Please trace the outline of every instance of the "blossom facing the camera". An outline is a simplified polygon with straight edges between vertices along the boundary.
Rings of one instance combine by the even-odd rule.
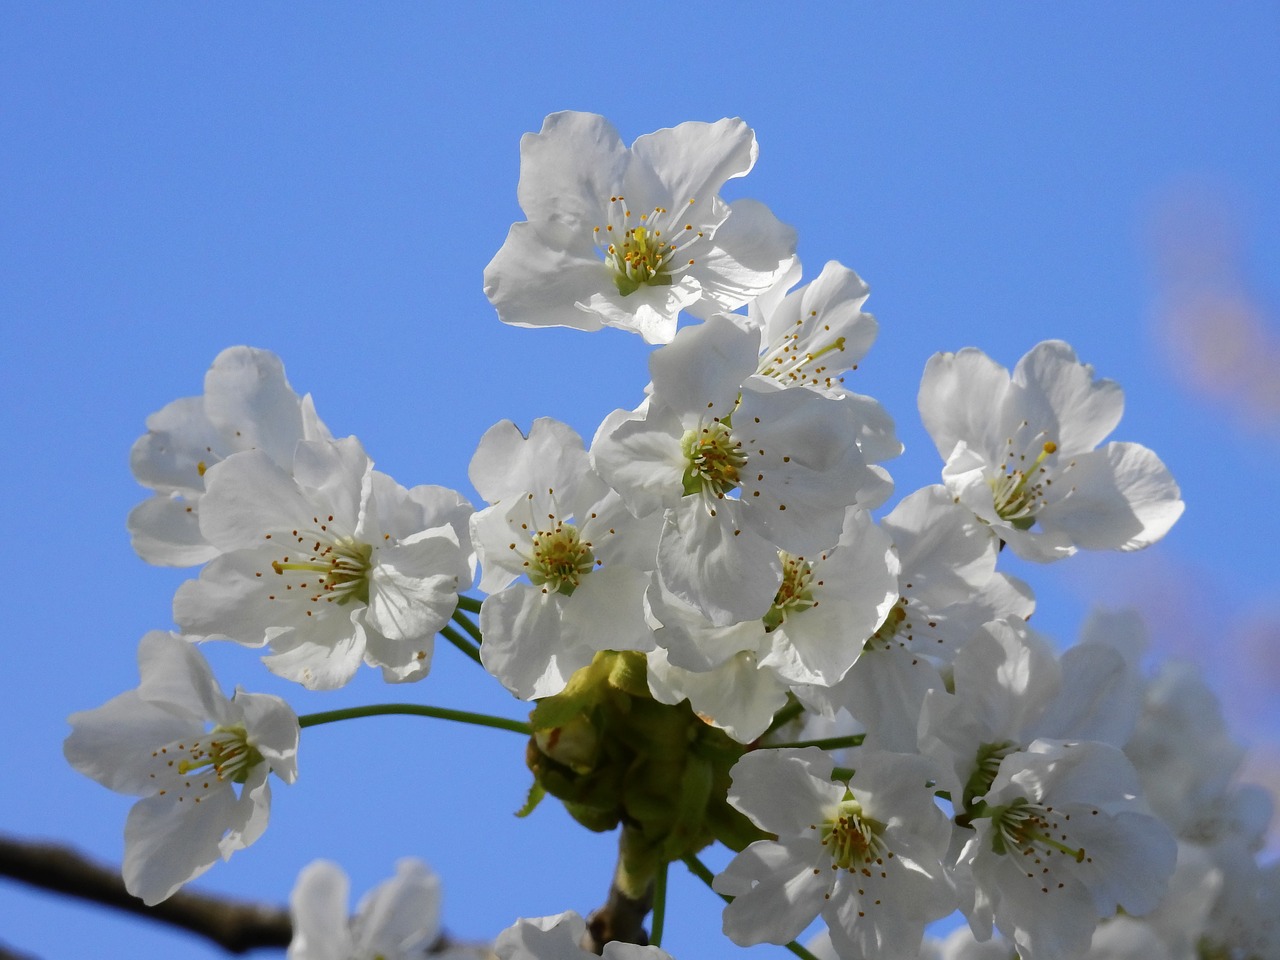
[[[797,243],[794,231],[777,220],[764,205],[752,200],[723,201],[718,194],[726,181],[748,173],[758,154],[754,133],[741,119],[686,123],[639,137],[628,149],[608,120],[595,114],[567,111],[548,115],[540,132],[522,137],[518,201],[528,220],[513,224],[503,245],[484,271],[484,290],[503,322],[519,326],[564,326],[591,331],[609,325],[639,333],[649,343],[667,343],[674,337],[679,311],[688,310],[698,316],[739,307],[771,287],[789,266]]]

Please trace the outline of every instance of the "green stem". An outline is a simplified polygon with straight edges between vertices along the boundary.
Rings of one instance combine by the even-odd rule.
[[[695,876],[702,881],[727,903],[731,903],[734,898],[720,893],[712,887],[714,875],[696,856],[691,854],[682,858],[682,861]]]
[[[778,711],[775,715],[770,725],[766,731],[766,735],[781,727],[804,712],[804,706],[797,700],[793,699]]]
[[[466,611],[473,614],[479,614],[483,602],[467,596],[461,595],[458,598],[458,609]]]
[[[299,726],[304,728],[342,720],[381,715],[416,715],[512,731],[527,736],[532,736],[532,728],[525,722],[501,717],[426,705],[400,703],[396,704],[377,704],[340,709],[309,714],[299,717]]]
[[[694,854],[681,858],[683,862],[693,874],[701,880],[727,903],[733,902],[734,898],[714,890],[712,886],[714,875]],[[786,949],[802,960],[818,960],[815,956],[794,940],[784,945]]]
[[[483,641],[483,636],[478,626],[460,609],[455,609],[451,619],[465,630],[479,646]]]
[[[667,878],[669,862],[664,860],[659,867],[655,875],[653,883],[653,897],[651,931],[649,938],[649,944],[655,947],[660,947],[664,929],[665,917],[665,907],[667,887]]]
[[[483,665],[478,648],[448,625],[444,625],[438,632],[461,651],[477,663]]]
[[[835,749],[860,746],[864,742],[865,734],[778,743],[770,743],[764,746],[768,749],[787,748],[818,747],[822,749]]]

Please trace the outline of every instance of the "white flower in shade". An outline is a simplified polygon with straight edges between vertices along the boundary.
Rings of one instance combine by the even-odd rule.
[[[1026,751],[1006,755],[982,804],[973,811],[973,834],[959,854],[960,888],[972,892],[972,904],[961,904],[978,939],[990,938],[993,924],[1016,945],[1022,960],[1068,960],[1085,954],[1099,920],[1113,916],[1120,909],[1139,916],[1155,908],[1164,894],[1177,857],[1176,844],[1166,825],[1144,811],[1137,798],[1138,782],[1132,767],[1117,748],[1097,742],[1067,743],[1038,740]]]
[[[942,863],[951,833],[945,814],[934,804],[931,763],[923,756],[854,750],[849,758],[855,772],[847,783],[831,781],[832,759],[813,747],[801,749],[763,749],[746,754],[733,768],[729,802],[777,839],[754,842],[734,858],[712,884],[717,892],[735,897],[724,911],[724,931],[737,945],[790,942],[820,913],[828,926],[836,955],[871,959],[912,956],[921,944],[925,924],[948,914],[956,903]]]
[[[354,916],[348,918],[349,878],[337,864],[322,860],[313,861],[301,871],[289,900],[294,934],[287,953],[288,960],[420,960],[428,954],[445,958],[477,957],[475,951],[433,950],[440,937],[440,909],[441,885],[439,877],[420,860],[409,858],[398,860],[394,877],[378,885],[361,899]]]
[[[470,479],[491,506],[473,515],[472,527],[482,566],[481,589],[489,593],[481,608],[480,625],[485,639],[480,651],[484,666],[518,696],[528,699],[559,694],[575,670],[588,664],[599,650],[652,650],[652,632],[644,618],[643,597],[653,564],[659,518],[637,520],[593,470],[579,434],[559,421],[538,419],[526,439],[510,421],[499,422],[483,436],[471,464]]]
[[[666,590],[698,608],[716,626],[765,617],[782,582],[780,551],[810,557],[836,543],[847,510],[869,492],[882,493],[882,479],[869,471],[858,445],[856,415],[842,403],[806,390],[756,390],[745,384],[756,365],[759,331],[744,331],[722,315],[685,330],[651,357],[652,395],[641,414],[607,420],[593,443],[592,456],[599,472],[637,517],[665,509],[665,520],[657,552],[657,569]]]
[[[494,954],[501,960],[590,960],[595,955],[580,947],[586,928],[585,920],[576,912],[570,911],[558,915],[529,919],[520,919],[511,927],[501,932],[494,942]],[[657,947],[610,941],[603,946],[604,960],[671,960],[670,955]]]
[[[237,691],[231,700],[223,695],[207,663],[192,645],[175,635],[155,630],[142,638],[137,652],[141,677],[139,688],[113,698],[101,707],[69,716],[72,732],[64,743],[64,755],[73,767],[112,790],[141,797],[127,816],[122,874],[128,891],[150,905],[160,902],[216,862],[255,842],[267,826],[270,798],[268,775],[273,772],[286,783],[295,782],[299,724],[293,711],[278,697]]]
[[[1121,388],[1111,380],[1094,380],[1093,367],[1080,363],[1071,347],[1060,341],[1045,341],[1021,358],[1012,374],[977,349],[936,354],[927,362],[919,393],[920,414],[945,463],[942,477],[951,493],[991,527],[1020,557],[1045,562],[1072,554],[1078,548],[1136,550],[1162,538],[1184,510],[1178,487],[1157,455],[1139,444],[1114,442],[1095,450],[1118,423],[1124,406]]]
[[[1027,749],[1033,739],[1095,740],[1121,746],[1133,728],[1137,705],[1124,658],[1114,649],[1100,642],[1077,645],[1057,659],[1049,641],[1018,618],[990,622],[977,631],[955,656],[952,671],[952,693],[940,688],[927,691],[919,725],[919,748],[939,761],[939,785],[950,792],[957,811],[963,811],[986,793],[1004,756]]]
[[[897,600],[897,561],[888,538],[865,511],[849,507],[841,537],[834,546],[810,559],[782,554],[783,581],[767,614],[761,619],[717,628],[692,606],[671,595],[655,582],[646,594],[653,619],[661,624],[654,637],[662,648],[649,656],[649,682],[656,700],[675,704],[686,698],[703,719],[726,730],[739,742],[750,743],[763,733],[795,683],[830,684],[842,678],[863,650],[856,637],[872,632]]]
[[[895,603],[865,633],[860,656],[840,681],[828,687],[810,686],[795,691],[805,702],[832,716],[841,707],[867,728],[865,746],[909,752],[917,750],[917,726],[926,692],[944,687],[941,670],[949,665],[957,648],[983,624],[994,618],[1030,616],[1035,604],[1028,586],[996,570],[997,541],[988,528],[950,497],[942,486],[931,486],[908,495],[879,525],[892,538],[900,568],[894,587]]]
[[[522,137],[518,201],[529,220],[513,225],[503,246],[484,271],[484,289],[502,321],[519,326],[565,326],[594,331],[606,324],[640,333],[650,343],[669,343],[675,332],[678,312],[688,309],[698,315],[738,308],[771,286],[786,269],[795,251],[795,234],[755,200],[722,201],[717,194],[726,180],[745,175],[755,163],[757,149],[754,134],[741,119],[725,119],[712,123],[689,122],[640,137],[627,149],[611,124],[599,115],[569,111],[548,115],[540,132]]]
[[[1218,698],[1203,680],[1197,668],[1185,663],[1166,663],[1143,691],[1140,719],[1124,750],[1135,766],[1152,807],[1179,837],[1196,842],[1214,842],[1235,831],[1229,827],[1236,801],[1248,798],[1248,792],[1237,798],[1236,777],[1244,758],[1244,749],[1230,736]],[[1264,831],[1270,814],[1269,807],[1252,821]]]
[[[206,470],[236,452],[258,449],[287,470],[292,463],[295,444],[301,439],[329,439],[329,431],[316,415],[310,395],[299,397],[288,384],[280,358],[266,350],[238,346],[222,350],[205,376],[203,396],[178,399],[147,418],[147,433],[135,442],[130,455],[132,471],[139,483],[155,491],[155,495],[132,509],[127,523],[135,551],[147,562],[159,565],[186,566],[204,563],[216,556],[219,550],[207,542],[199,528],[199,503],[205,488],[203,478]]]
[[[248,646],[270,645],[274,654],[263,659],[271,671],[314,689],[332,689],[348,682],[362,661],[381,668],[385,679],[395,682],[421,679],[429,669],[435,633],[447,623],[456,606],[458,592],[471,582],[467,528],[470,505],[456,494],[436,488],[406,490],[376,470],[356,439],[299,442],[290,474],[259,450],[237,454],[209,470],[201,517],[201,531],[222,553],[179,589],[174,602],[174,617],[187,635],[202,638],[229,638]]]

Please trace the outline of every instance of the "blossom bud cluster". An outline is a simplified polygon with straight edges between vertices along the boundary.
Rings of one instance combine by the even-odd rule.
[[[1187,673],[1142,674],[1140,628],[1129,615],[1098,615],[1065,652],[1027,624],[1037,602],[1030,586],[999,568],[1003,549],[1043,564],[1086,550],[1137,551],[1163,538],[1184,509],[1177,484],[1155,453],[1136,443],[1106,440],[1120,422],[1123,394],[1059,340],[1039,343],[1009,371],[975,348],[934,355],[923,372],[918,411],[943,461],[940,482],[896,498],[887,463],[903,451],[888,411],[849,382],[879,332],[860,276],[833,260],[804,284],[794,233],[757,200],[722,200],[724,182],[748,174],[758,154],[754,133],[740,120],[680,124],[625,144],[603,117],[566,111],[522,139],[518,197],[524,214],[484,272],[484,288],[503,323],[633,331],[651,345],[650,379],[585,438],[555,419],[497,423],[480,438],[468,472],[480,505],[438,485],[407,488],[378,470],[356,437],[335,438],[271,353],[235,346],[216,357],[201,396],[176,401],[152,416],[131,457],[136,478],[154,492],[128,519],[136,551],[153,564],[202,567],[177,593],[172,611],[180,632],[143,638],[140,689],[73,718],[67,759],[107,786],[142,796],[127,826],[126,883],[151,903],[258,836],[267,821],[267,773],[294,781],[299,721],[281,700],[254,694],[223,698],[192,641],[222,640],[261,650],[268,670],[311,689],[337,689],[367,665],[397,685],[428,677],[437,635],[477,638],[476,659],[533,713],[530,764],[538,783],[592,830],[623,826],[622,882],[640,896],[668,864],[718,840],[736,852],[712,885],[727,898],[723,929],[735,944],[791,943],[819,916],[826,926],[812,952],[843,958],[1018,956],[1030,960],[1142,954],[1154,957],[1276,957],[1280,883],[1256,858],[1271,812],[1260,790],[1234,785],[1239,753],[1228,744],[1210,693]],[[336,955],[307,944],[347,942],[350,955],[404,956],[436,937],[436,924],[342,927],[347,882],[333,865],[312,865],[298,881],[294,959]],[[584,933],[580,916],[522,920],[497,939],[501,958],[569,957]],[[394,887],[374,894],[382,924],[402,901],[423,915],[424,868],[402,864]],[[926,939],[926,925],[959,910],[968,924],[943,944]],[[605,956],[665,958],[658,948],[616,944]]]

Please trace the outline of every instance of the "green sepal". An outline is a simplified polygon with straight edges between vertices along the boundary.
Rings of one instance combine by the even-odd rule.
[[[547,794],[540,782],[535,779],[529,789],[525,802],[521,808],[515,812],[515,816],[519,818],[524,818],[529,816],[540,803]]]

